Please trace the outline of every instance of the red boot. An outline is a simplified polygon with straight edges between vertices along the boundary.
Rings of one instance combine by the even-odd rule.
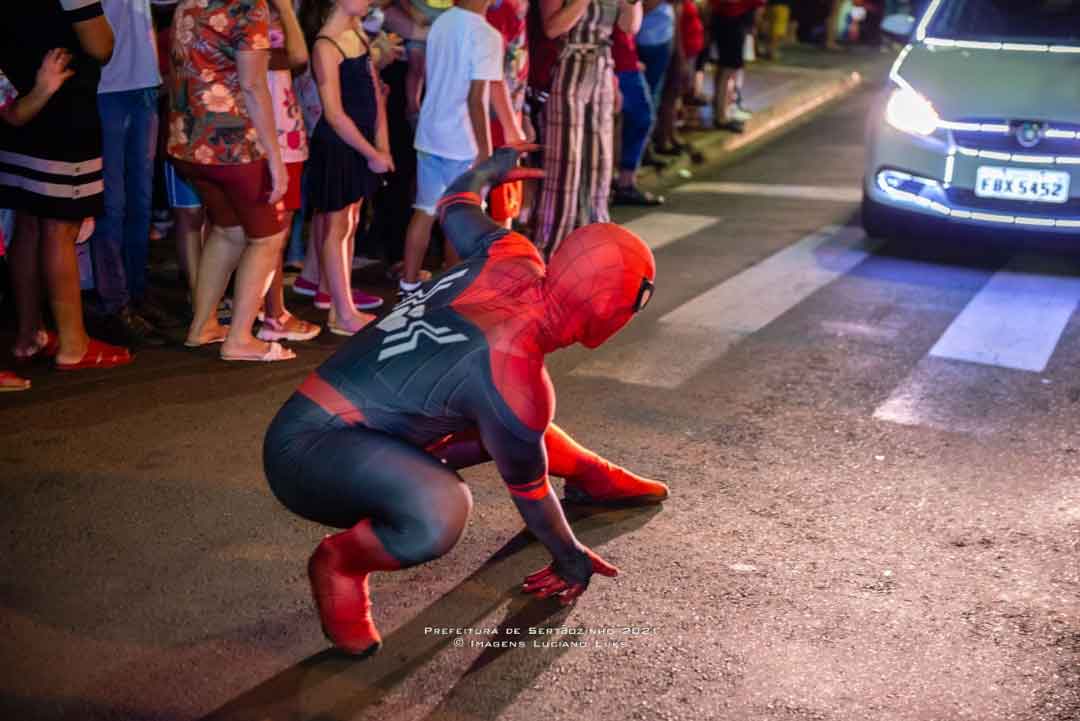
[[[545,434],[544,439],[549,461],[549,473],[565,478],[565,500],[575,503],[610,505],[640,505],[660,503],[668,497],[668,487],[663,483],[643,478],[612,463],[579,445],[555,424],[550,424]]]
[[[371,520],[366,520],[346,531],[326,537],[319,545],[309,561],[308,569],[313,595],[325,635],[339,649],[349,654],[364,657],[371,655],[380,648],[382,639],[372,620],[368,583],[369,572],[376,570],[392,570],[400,567],[399,562],[387,553],[371,529]]]
[[[581,476],[565,478],[565,501],[582,504],[617,505],[644,505],[660,503],[669,496],[667,484],[641,477],[627,470],[601,459],[602,463],[595,471]]]

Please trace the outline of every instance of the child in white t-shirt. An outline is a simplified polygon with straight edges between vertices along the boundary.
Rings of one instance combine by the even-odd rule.
[[[414,291],[420,286],[419,275],[429,242],[437,204],[449,184],[479,161],[486,159],[492,153],[489,114],[489,84],[503,82],[503,41],[501,35],[486,21],[485,14],[491,0],[459,0],[456,6],[443,13],[433,24],[427,38],[425,77],[426,90],[420,113],[414,146],[418,153],[417,188],[413,215],[406,235],[404,273],[399,285],[399,293],[406,294]],[[504,92],[500,87],[492,92]]]

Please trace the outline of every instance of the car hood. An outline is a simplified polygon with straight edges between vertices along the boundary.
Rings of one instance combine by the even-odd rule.
[[[914,45],[899,69],[899,73],[912,87],[931,101],[943,119],[984,118],[1035,120],[1080,123],[1080,84],[1074,81],[1080,74],[1080,54],[938,47]]]

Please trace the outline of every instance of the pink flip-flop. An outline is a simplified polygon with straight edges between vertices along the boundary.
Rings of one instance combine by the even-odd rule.
[[[296,358],[296,354],[291,350],[284,347],[279,342],[271,342],[267,351],[260,355],[244,355],[228,354],[223,351],[220,356],[222,360],[233,362],[273,362],[291,360]]]

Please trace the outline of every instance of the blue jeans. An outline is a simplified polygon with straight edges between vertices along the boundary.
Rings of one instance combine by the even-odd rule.
[[[654,45],[638,45],[638,54],[641,61],[645,66],[644,74],[651,94],[654,108],[659,108],[666,74],[672,58],[673,46],[671,42]]]
[[[451,159],[421,151],[417,151],[418,168],[417,177],[417,190],[413,208],[435,217],[437,205],[449,185],[472,168],[475,158],[464,160]]]
[[[154,164],[158,132],[158,88],[98,94],[98,104],[103,130],[104,215],[98,220],[91,242],[96,289],[106,313],[116,313],[131,301],[143,298],[146,292]]]
[[[640,166],[646,145],[655,120],[655,109],[647,87],[644,73],[636,70],[617,73],[620,91],[623,98],[622,112],[620,169],[636,171]]]

